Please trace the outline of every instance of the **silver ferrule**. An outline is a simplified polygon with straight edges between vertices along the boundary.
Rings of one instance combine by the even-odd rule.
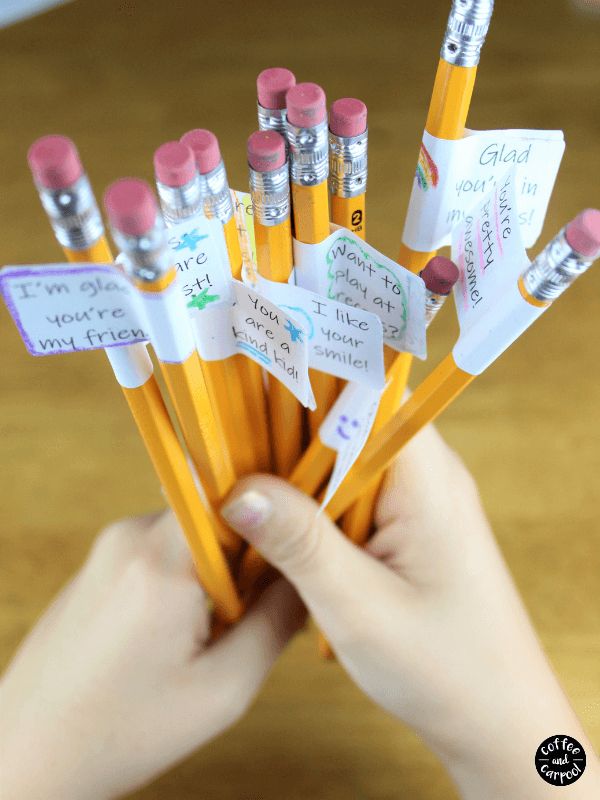
[[[84,174],[74,183],[70,186],[59,189],[52,189],[37,184],[37,187],[42,204],[48,216],[57,239],[61,246],[74,250],[82,250],[91,247],[104,233],[103,222],[87,176]]]
[[[288,163],[286,162],[283,166],[275,170],[267,172],[260,172],[250,168],[249,172],[251,193],[254,219],[264,226],[276,226],[290,217],[290,196]]]
[[[121,262],[127,275],[134,280],[144,283],[152,283],[164,276],[171,267],[171,254],[167,244],[166,228],[161,215],[157,214],[156,222],[152,229],[140,236],[126,234],[112,227],[112,233],[114,240],[122,254]]]
[[[527,293],[538,301],[548,303],[553,301],[561,294],[583,273],[590,267],[594,259],[582,256],[571,248],[566,237],[564,228],[530,264],[521,276],[522,283]]]
[[[494,4],[493,0],[453,0],[440,54],[442,59],[453,65],[463,67],[474,67],[479,63],[481,49],[484,43],[491,20]]]
[[[313,186],[321,183],[328,178],[329,166],[328,141],[328,130],[327,121],[325,120],[321,123],[311,128],[300,128],[293,125],[288,121],[286,125],[286,137],[289,143],[290,159],[290,175],[292,183],[304,186]]]
[[[366,191],[367,179],[367,158],[368,130],[356,137],[341,137],[329,132],[329,187],[332,194],[344,198],[351,198],[362,194]]]
[[[190,218],[203,209],[203,200],[200,182],[197,175],[193,179],[183,186],[177,187],[168,186],[158,181],[156,183],[164,219],[169,224],[175,224]]]
[[[233,203],[230,192],[225,168],[223,160],[215,169],[208,173],[199,175],[199,179],[203,201],[204,209],[204,213],[207,218],[211,218],[215,217],[225,224],[230,220],[234,213]]]
[[[426,289],[425,292],[425,321],[426,329],[430,325],[434,318],[437,314],[449,295],[443,294],[438,294]]]
[[[258,122],[259,130],[272,130],[278,132],[285,138],[286,134],[287,111],[285,108],[281,109],[269,109],[262,107],[259,102],[257,105],[258,113]]]

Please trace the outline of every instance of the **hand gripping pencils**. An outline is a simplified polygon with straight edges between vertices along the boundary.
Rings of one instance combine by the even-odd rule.
[[[217,138],[211,131],[204,129],[194,129],[183,135],[180,140],[191,149],[195,157],[201,185],[204,213],[209,218],[218,218],[222,224],[233,278],[240,281],[242,277],[242,256],[231,194],[229,187],[225,168]],[[253,423],[254,433],[255,470],[269,471],[271,464],[270,442],[267,424],[267,414],[262,372],[257,364],[241,354],[233,357],[244,384],[244,394],[246,406]]]
[[[290,88],[286,95],[287,113],[286,133],[290,154],[290,170],[295,237],[301,242],[309,244],[319,243],[329,235],[328,180],[329,165],[328,152],[328,132],[325,94],[321,87],[313,83],[300,83]],[[310,434],[315,435],[321,423],[337,396],[338,382],[334,376],[312,370],[311,381],[317,406],[315,411],[309,413]]]
[[[276,282],[287,283],[293,266],[292,241],[290,222],[290,193],[284,137],[274,131],[257,131],[248,138],[247,148],[258,270],[263,277]],[[301,455],[303,435],[303,409],[299,402],[279,380],[269,375],[269,406],[274,460],[277,473],[286,478]]]
[[[458,267],[449,259],[442,256],[434,256],[420,273],[426,287],[425,316],[426,327],[430,325],[451,292],[459,277]],[[373,507],[378,495],[381,483],[381,478],[377,478],[363,490],[360,497],[344,516],[343,525],[344,532],[355,544],[362,544],[367,540],[372,524]],[[398,364],[398,369],[408,371],[407,365],[411,362],[409,354],[404,353],[397,357],[394,367]],[[371,437],[381,429],[387,420],[378,415],[372,428]]]
[[[137,289],[147,317],[152,343],[173,402],[187,448],[211,505],[220,502],[233,487],[235,476],[226,446],[218,429],[199,361],[184,299],[175,281],[175,270],[167,244],[166,229],[153,192],[145,182],[137,179],[122,179],[112,184],[106,192],[104,200],[114,238],[124,257],[125,270]],[[236,553],[239,545],[239,538],[223,527],[223,544]]]
[[[354,98],[343,98],[337,100],[332,104],[329,117],[329,185],[331,196],[331,221],[348,229],[364,240],[366,236],[365,204],[367,183],[367,148],[368,142],[367,119],[367,106],[361,101]]]
[[[415,390],[406,403],[369,442],[327,508],[328,515],[336,520],[359,495],[365,485],[383,472],[404,445],[428,423],[434,420],[454,399],[531,325],[600,255],[600,210],[588,209],[580,214],[563,229],[523,272],[511,288],[469,332],[462,342],[460,338],[452,351]]]
[[[236,475],[240,476],[259,470],[259,464],[253,439],[254,427],[245,403],[243,357],[239,356],[216,361],[200,361],[213,409],[224,435]],[[159,146],[154,155],[154,162],[156,181],[163,216],[168,227],[189,220],[191,225],[195,217],[204,216],[201,180],[198,175],[194,155],[188,146],[178,141],[172,141]],[[199,252],[189,252],[190,258],[194,259]]]

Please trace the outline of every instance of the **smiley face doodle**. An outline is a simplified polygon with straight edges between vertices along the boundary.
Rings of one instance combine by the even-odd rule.
[[[350,420],[348,416],[344,414],[340,415],[338,425],[336,429],[337,434],[342,438],[347,441],[352,440],[353,431],[348,432],[346,428],[347,425],[354,429],[358,429],[360,426],[359,420],[355,419]]]

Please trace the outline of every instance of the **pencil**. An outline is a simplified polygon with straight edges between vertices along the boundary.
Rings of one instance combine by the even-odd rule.
[[[286,156],[288,152],[288,143],[286,137],[286,123],[287,119],[286,106],[286,94],[296,83],[295,75],[288,69],[279,67],[273,67],[261,71],[257,78],[257,98],[258,126],[260,130],[272,130],[278,132],[284,137],[286,145]]]
[[[185,442],[210,504],[220,503],[235,484],[235,476],[225,443],[219,433],[195,346],[184,298],[175,282],[175,269],[171,264],[171,254],[167,246],[165,226],[152,190],[145,182],[137,179],[122,179],[112,184],[105,193],[105,205],[115,240],[125,257],[126,270],[137,289],[146,313],[153,346],[174,404]],[[227,531],[226,547],[234,553],[239,549],[239,539],[232,531]]]
[[[321,87],[313,83],[301,83],[292,87],[286,94],[287,114],[286,136],[289,144],[292,202],[295,238],[305,244],[317,244],[329,236],[328,179],[329,170],[326,101],[325,93]],[[320,425],[337,396],[339,385],[336,377],[313,370],[310,375],[317,408],[308,414],[311,435],[315,436]]]
[[[427,424],[435,419],[453,400],[533,323],[600,255],[600,210],[588,209],[580,214],[562,230],[524,271],[510,292],[497,303],[486,315],[482,336],[471,336],[471,349],[463,347],[459,358],[454,350],[433,370],[395,414],[369,442],[327,508],[328,515],[336,520],[359,495],[363,487],[382,473],[406,443]]]
[[[201,183],[204,212],[209,219],[215,217],[222,222],[233,279],[242,280],[242,256],[231,194],[217,137],[211,131],[204,129],[194,129],[181,136],[181,142],[188,146],[194,154]],[[250,471],[268,471],[271,467],[271,453],[267,417],[267,410],[262,370],[256,363],[241,354],[237,354],[230,359],[235,366],[242,384],[245,409],[241,418],[248,417],[253,432],[252,439],[252,450],[246,442],[244,457],[246,463],[252,458]]]
[[[333,102],[329,117],[329,186],[331,198],[331,221],[348,229],[364,240],[366,236],[366,219],[367,159],[368,155],[367,106],[361,101],[354,98],[342,98]]]
[[[214,361],[201,360],[202,369],[215,416],[225,438],[235,473],[238,477],[254,472],[258,468],[253,436],[253,426],[245,401],[243,374],[241,368],[241,359],[230,358]],[[188,146],[178,141],[172,141],[159,146],[154,155],[154,162],[156,181],[163,216],[168,227],[186,221],[193,227],[195,217],[204,216],[202,187],[197,171],[194,154]],[[187,244],[181,259],[184,263],[193,262],[202,255],[199,244],[192,237],[186,237]],[[196,287],[198,291],[193,292],[191,286],[192,297],[202,293],[220,299],[214,287],[197,282]]]
[[[122,390],[161,485],[186,537],[199,578],[215,605],[216,614],[226,622],[233,622],[242,614],[242,606],[219,548],[214,552],[214,535],[207,554],[197,532],[203,529],[218,530],[224,527],[219,519],[210,517],[199,497],[190,469],[163,401],[145,345],[136,344],[104,349]],[[29,163],[58,240],[70,262],[112,263],[113,259],[105,237],[100,214],[75,146],[71,140],[60,136],[47,136],[36,141],[29,151]]]
[[[419,275],[425,283],[426,291],[425,321],[428,328],[436,316],[459,278],[459,268],[449,259],[442,256],[434,256]],[[343,524],[344,533],[356,544],[363,544],[368,538],[372,526],[373,508],[379,492],[382,479],[377,477],[363,491],[359,499],[344,515]],[[397,357],[387,377],[392,391],[404,391],[412,359],[404,352]],[[376,434],[383,426],[387,420],[378,414],[373,425],[372,435]],[[399,406],[403,402],[401,398],[394,398]]]
[[[274,131],[258,131],[249,136],[247,148],[258,270],[263,277],[276,282],[287,283],[293,267],[292,239],[290,224],[290,194],[285,142],[282,136]],[[280,476],[287,477],[300,456],[303,437],[303,408],[290,391],[276,378],[269,374],[269,408],[275,469]]]
[[[443,42],[425,127],[428,133],[440,139],[455,140],[463,136],[474,85],[478,62],[490,21],[493,8],[493,0],[476,0],[465,10],[465,3],[453,2]],[[376,420],[371,435],[375,434],[400,407],[408,382],[412,365],[412,354],[402,353],[395,357],[394,367],[387,373],[388,387],[382,397]],[[365,492],[359,506],[352,515],[350,537],[360,540],[364,537],[367,524],[367,502],[371,504],[371,517],[380,482],[375,482]],[[400,247],[399,263],[413,272],[420,272],[436,253],[414,251],[404,243]],[[391,362],[392,352],[386,349],[386,361]]]

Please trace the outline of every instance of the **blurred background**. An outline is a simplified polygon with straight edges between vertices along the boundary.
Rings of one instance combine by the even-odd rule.
[[[322,83],[330,101],[351,94],[369,106],[368,241],[391,257],[396,255],[450,0],[372,2],[355,7],[309,0],[301,4],[135,0],[76,0],[9,26],[11,20],[49,2],[0,2],[0,90],[2,110],[1,264],[45,263],[63,260],[32,185],[26,162],[27,146],[42,133],[64,133],[74,139],[99,197],[110,180],[131,174],[152,180],[152,153],[158,145],[194,127],[209,127],[218,135],[232,187],[246,190],[245,140],[256,127],[255,77],[266,66],[288,66],[299,79]],[[474,472],[501,546],[553,664],[596,747],[600,747],[600,575],[598,504],[600,387],[597,366],[600,270],[597,265],[443,415],[438,426]],[[3,306],[0,313],[2,468],[0,667],[4,666],[23,635],[84,556],[99,528],[116,517],[148,512],[163,506],[160,491],[103,352],[30,358]],[[338,666],[319,661],[312,632],[305,632],[289,647],[245,721],[136,796],[136,800],[177,798],[289,800],[438,799],[456,796],[441,767],[413,734],[378,710],[354,688]],[[481,61],[469,121],[470,128],[563,128],[568,145],[538,249],[583,207],[599,204],[600,17],[593,2],[499,0]],[[456,336],[455,314],[449,302],[430,334],[430,359],[415,370],[414,379],[421,377],[450,349]]]

